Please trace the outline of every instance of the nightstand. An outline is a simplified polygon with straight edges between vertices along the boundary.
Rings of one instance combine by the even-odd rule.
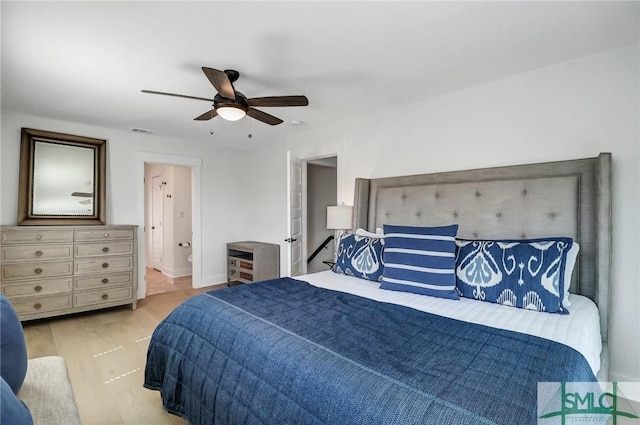
[[[249,283],[276,278],[280,278],[280,256],[279,258],[280,245],[274,244],[251,241],[227,243],[227,273],[228,287],[233,283]]]

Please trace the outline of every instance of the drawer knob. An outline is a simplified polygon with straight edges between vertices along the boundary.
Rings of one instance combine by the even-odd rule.
[[[107,247],[103,247],[102,250],[102,252],[106,253],[109,252],[109,248]]]
[[[34,309],[38,310],[42,308],[42,304],[40,303],[35,303],[33,307]]]
[[[42,290],[42,286],[38,285],[34,287],[34,289],[36,292],[40,292]]]
[[[105,237],[109,237],[109,233],[104,233],[103,237],[104,236]]]
[[[109,296],[107,295],[109,294],[104,294],[100,297],[104,300],[107,300]]]
[[[103,284],[109,283],[109,279],[107,278],[103,278],[102,281]]]
[[[37,255],[38,257],[43,255],[43,251],[39,250],[38,249],[35,253],[36,257]]]
[[[35,274],[41,274],[43,271],[43,269],[41,268],[36,268],[34,271]]]
[[[36,239],[40,240],[44,237],[40,234],[38,234],[36,237]]]
[[[107,263],[103,263],[102,266],[104,268],[108,268],[109,266],[109,264]]]

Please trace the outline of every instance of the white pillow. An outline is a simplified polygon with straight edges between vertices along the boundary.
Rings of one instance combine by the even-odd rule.
[[[370,237],[377,238],[383,238],[385,237],[384,232],[382,228],[378,228],[376,229],[376,233],[369,232],[364,229],[360,228],[357,228],[355,234],[358,236]]]

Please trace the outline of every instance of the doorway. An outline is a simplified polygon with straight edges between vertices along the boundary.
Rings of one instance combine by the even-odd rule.
[[[334,230],[327,230],[326,212],[328,206],[337,205],[337,156],[323,158],[306,161],[306,182],[303,191],[306,195],[306,215],[305,219],[306,235],[306,273],[314,273],[330,269],[329,263],[333,261],[334,251]]]
[[[184,289],[193,288],[192,274],[192,197],[191,167],[150,163],[144,163],[145,183],[145,262],[146,296]]]

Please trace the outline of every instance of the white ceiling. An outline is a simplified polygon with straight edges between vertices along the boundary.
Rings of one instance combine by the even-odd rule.
[[[129,131],[134,128],[150,129],[159,136],[241,148],[278,140],[298,132],[334,125],[347,117],[353,121],[386,108],[410,104],[442,94],[625,45],[639,42],[639,2],[212,2],[2,2],[1,103],[2,111],[21,113]],[[305,94],[311,101],[308,107],[262,108],[286,121],[274,127],[247,118],[231,124],[218,117],[209,122],[197,122],[192,119],[211,108],[208,102],[140,93],[141,88],[213,98],[215,91],[201,71],[201,66],[241,71],[235,86],[249,97]],[[302,120],[302,125],[291,125],[291,120]]]

